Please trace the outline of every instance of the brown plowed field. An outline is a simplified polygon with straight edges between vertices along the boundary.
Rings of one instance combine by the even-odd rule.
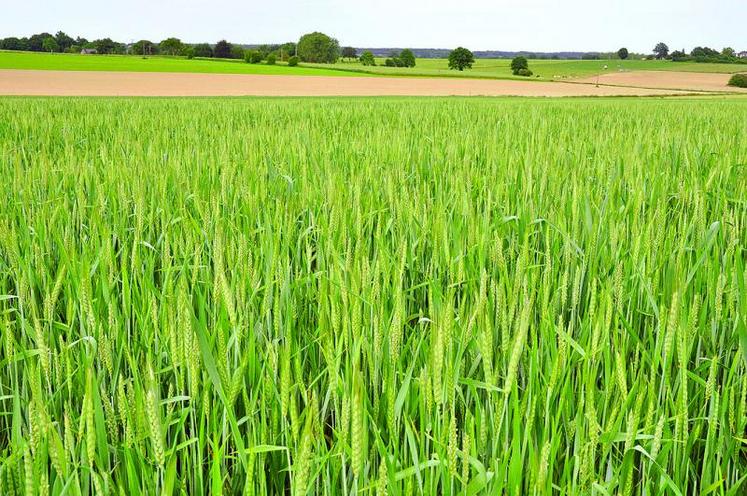
[[[416,78],[300,76],[123,72],[15,70],[0,70],[0,95],[99,96],[378,96],[396,95],[429,96],[471,95],[500,96],[618,96],[673,95],[691,93],[699,88],[658,89],[638,80],[633,81],[652,88],[595,85],[574,83],[455,78]],[[700,89],[711,89],[711,85],[699,84]],[[725,76],[687,73],[693,76]],[[676,79],[677,73],[666,73]],[[640,72],[643,78],[650,72]]]

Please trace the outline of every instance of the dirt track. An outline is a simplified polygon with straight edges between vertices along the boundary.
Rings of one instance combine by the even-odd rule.
[[[629,72],[613,72],[601,75],[598,79],[599,84],[629,87],[665,89],[685,89],[697,91],[716,92],[747,92],[747,90],[728,86],[727,84],[732,74],[682,72],[658,71],[631,71]],[[578,80],[582,82],[593,84],[597,81],[596,77]],[[744,70],[747,72],[747,65]]]
[[[323,76],[284,76],[217,74],[60,71],[0,70],[0,95],[100,96],[377,96],[395,95],[430,96],[470,95],[501,96],[586,96],[673,95],[687,93],[677,90],[603,86],[597,87],[593,84],[454,78],[331,77]]]

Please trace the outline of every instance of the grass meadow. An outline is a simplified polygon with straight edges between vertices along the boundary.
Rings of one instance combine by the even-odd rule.
[[[412,495],[551,494],[637,495],[744,494],[747,469],[747,381],[746,364],[747,100],[741,99],[289,99],[91,99],[0,98],[0,175],[3,179],[0,244],[0,494],[174,494]]]
[[[282,75],[352,76],[357,76],[357,73],[335,70],[333,66],[329,68],[321,67],[290,67],[280,61],[276,65],[258,64],[248,64],[244,60],[232,59],[188,59],[183,57],[116,55],[88,55],[30,52],[0,51],[0,69],[51,70],[95,71],[136,72],[160,72]]]
[[[376,58],[377,66],[363,66],[357,61],[341,61],[333,66],[319,64],[314,67],[333,67],[353,71],[360,71],[372,74],[394,76],[468,77],[479,78],[533,80],[556,80],[589,77],[599,74],[622,71],[673,71],[719,73],[728,73],[747,72],[747,65],[686,62],[674,62],[667,60],[547,60],[529,60],[529,66],[534,74],[531,78],[513,75],[510,68],[511,59],[476,59],[472,69],[462,71],[448,70],[448,59],[432,59],[418,58],[416,68],[384,67],[384,58]]]
[[[663,60],[530,60],[529,65],[535,75],[530,78],[515,76],[510,71],[510,59],[477,59],[472,69],[463,71],[449,70],[447,59],[417,59],[417,66],[413,68],[385,67],[383,58],[376,58],[377,66],[362,66],[359,61],[341,60],[335,64],[319,64],[303,63],[296,67],[290,67],[280,61],[276,65],[258,64],[248,64],[241,60],[219,59],[187,59],[182,57],[114,55],[91,55],[0,51],[0,69],[104,71],[217,73],[240,74],[344,76],[466,77],[471,78],[535,80],[558,80],[587,77],[608,72],[642,70],[727,73],[747,72],[747,65],[739,64],[680,63]]]

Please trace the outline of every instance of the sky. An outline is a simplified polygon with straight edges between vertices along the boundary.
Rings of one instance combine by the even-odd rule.
[[[671,50],[704,46],[720,49],[727,45],[739,50],[747,50],[747,0],[450,0],[385,0],[358,2],[351,0],[284,0],[280,2],[248,0],[132,0],[111,2],[98,0],[0,0],[0,37],[30,35],[37,32],[62,30],[71,35],[93,39],[107,36],[124,43],[145,38],[156,42],[173,35],[185,42],[215,42],[224,38],[232,42],[245,44],[294,42],[305,32],[321,31],[337,38],[343,46],[372,47],[449,48],[464,46],[473,50],[542,51],[612,51],[624,46],[633,52],[650,53],[657,42],[666,42]]]

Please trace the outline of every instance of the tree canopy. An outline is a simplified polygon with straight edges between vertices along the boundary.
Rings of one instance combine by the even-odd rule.
[[[458,47],[450,52],[448,59],[448,65],[449,69],[455,69],[461,71],[471,68],[474,62],[474,56],[471,51],[463,47]]]
[[[402,62],[405,67],[415,67],[416,63],[416,59],[411,49],[403,49],[400,53],[399,58]]]
[[[620,48],[617,53],[619,59],[624,60],[628,58],[629,56],[629,52],[627,48],[623,47],[624,48]]]
[[[363,66],[375,66],[376,64],[374,56],[371,51],[367,50],[362,53],[360,57],[360,61]]]
[[[169,55],[180,55],[184,49],[184,45],[180,39],[173,37],[171,37],[164,40],[159,43],[159,49],[162,54]]]
[[[669,48],[665,43],[661,42],[659,42],[655,47],[653,51],[656,56],[657,59],[663,59],[667,57],[669,53]]]
[[[357,56],[356,48],[348,46],[343,48],[341,54],[343,58],[352,59],[356,58]]]
[[[231,58],[232,44],[224,40],[219,40],[216,44],[213,50],[213,56],[217,58]]]
[[[335,63],[340,55],[340,51],[339,44],[337,40],[321,32],[313,32],[302,36],[299,41],[297,47],[298,55],[302,61],[316,63]]]
[[[152,42],[148,40],[140,40],[133,44],[131,48],[133,54],[140,55],[154,55],[158,53],[158,46]]]

